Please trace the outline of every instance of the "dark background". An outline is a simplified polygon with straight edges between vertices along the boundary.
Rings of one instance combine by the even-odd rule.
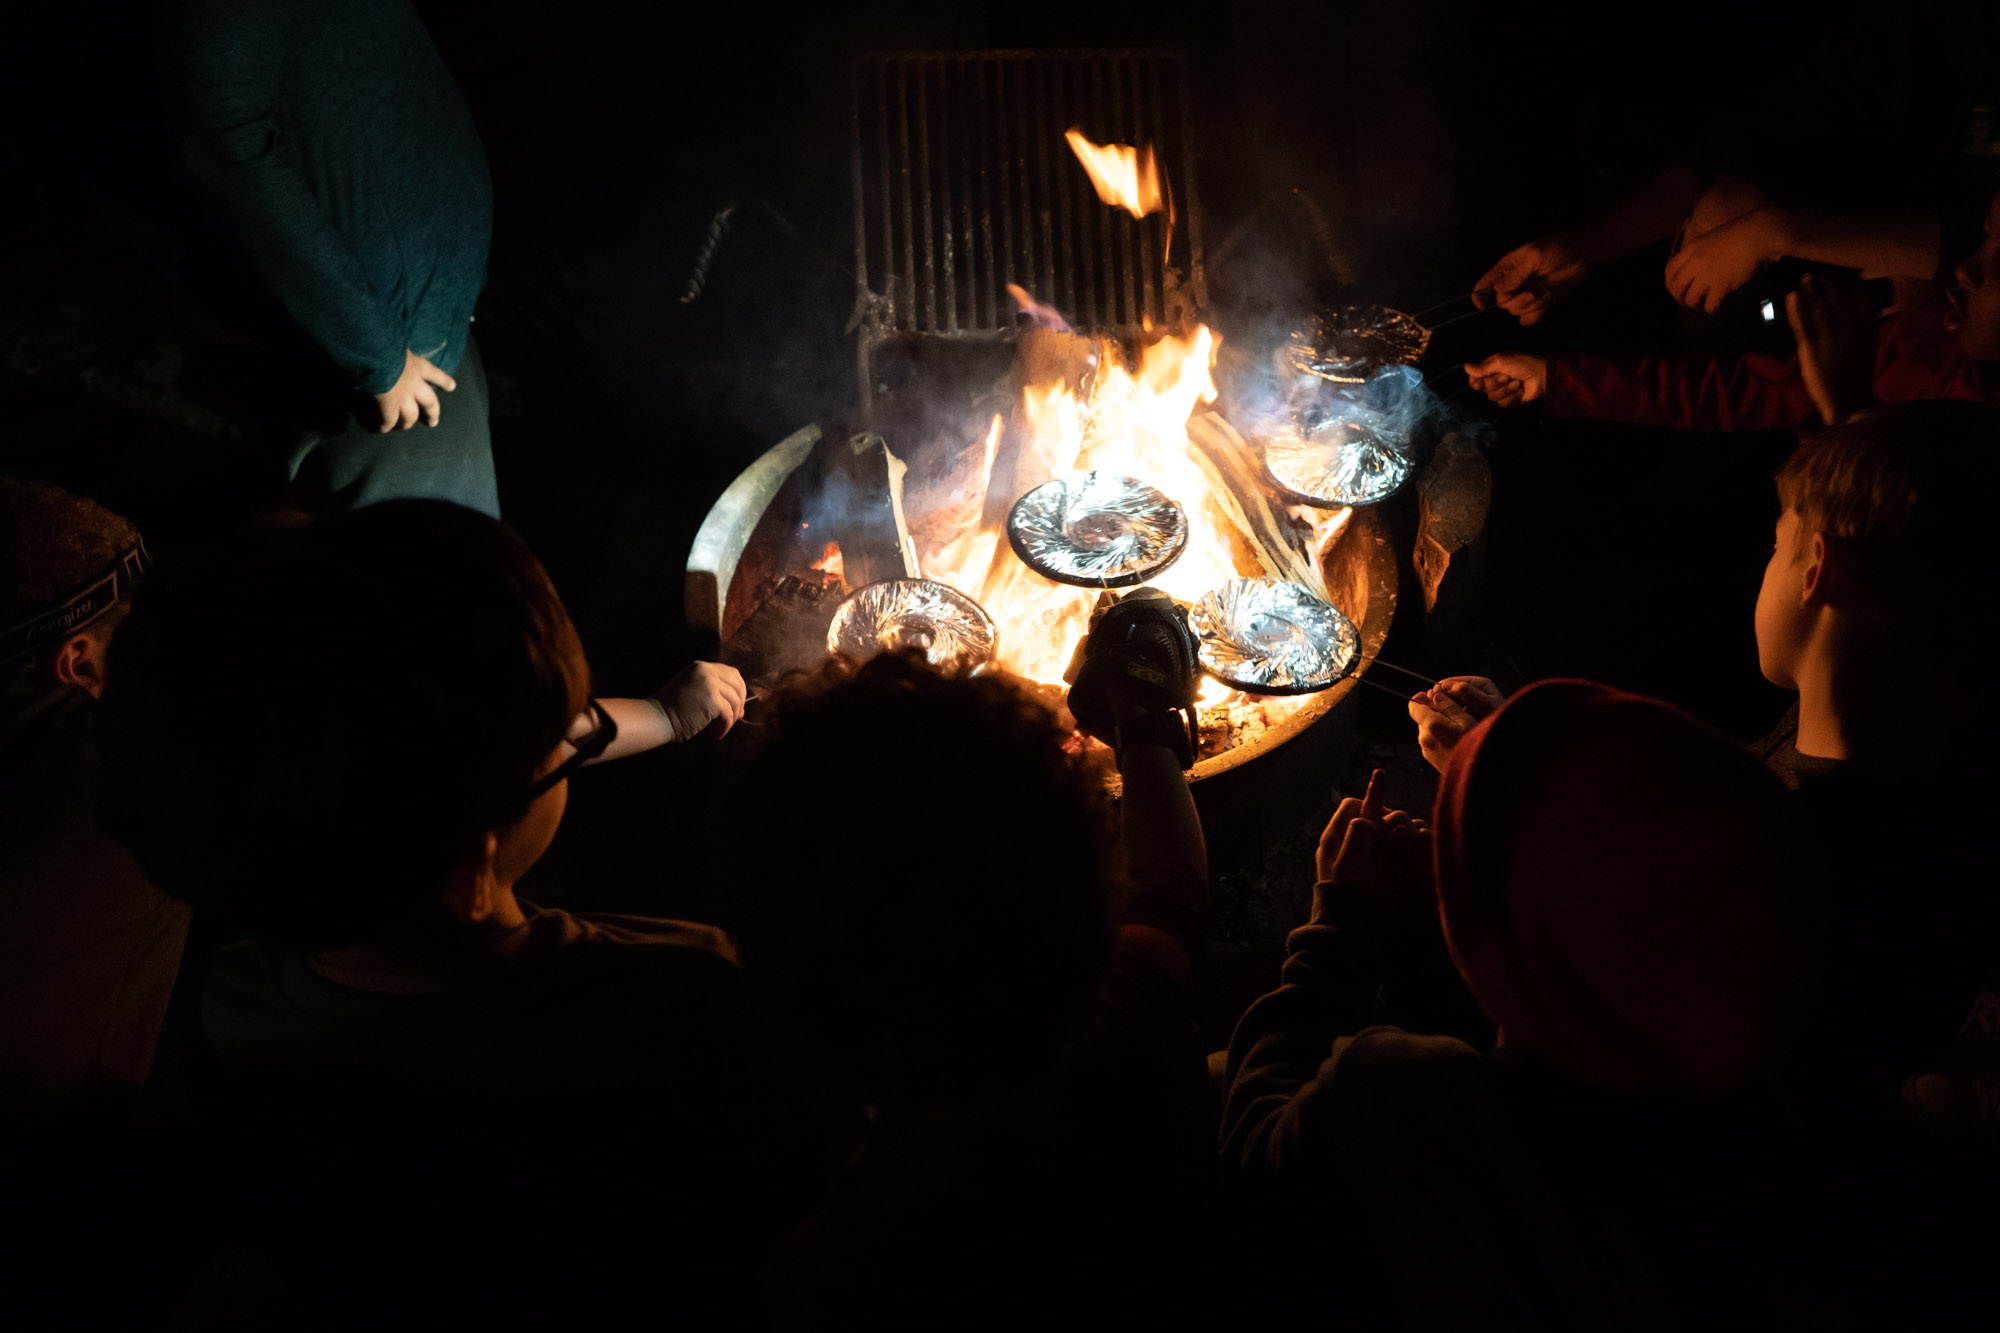
[[[1380,4],[680,6],[615,1],[536,6],[429,0],[418,4],[481,129],[497,189],[494,247],[477,329],[493,384],[493,433],[504,513],[544,557],[579,624],[605,694],[649,691],[700,646],[683,628],[680,575],[693,531],[721,488],[765,447],[853,401],[844,76],[850,56],[867,50],[1161,45],[1190,60],[1215,317],[1225,340],[1249,338],[1314,297],[1424,308],[1462,291],[1505,249],[1587,213],[1676,153],[1833,203],[1939,198],[1963,186],[1967,108],[1995,105],[1990,9],[1974,5],[1481,5],[1404,0]],[[1468,418],[1491,420],[1497,499],[1488,531],[1427,628],[1407,588],[1395,659],[1436,672],[1591,675],[1679,700],[1747,738],[1765,729],[1785,702],[1757,679],[1750,616],[1774,510],[1766,478],[1790,441],[1548,424],[1537,408],[1497,415],[1459,396]],[[148,111],[119,71],[138,56],[117,5],[80,4],[19,19],[9,50],[0,339],[0,466],[74,486],[129,514],[166,550],[211,539],[259,500],[255,464],[173,395],[174,324],[157,257],[141,254],[102,203],[132,171]],[[651,906],[706,915],[713,902],[686,873],[684,810],[713,752],[653,756],[579,781],[571,822],[536,891],[578,905]],[[1492,314],[1441,333],[1425,369],[1509,347],[1742,345],[1771,336],[1738,309],[1690,323],[1664,295],[1656,250],[1599,277],[1534,331]],[[1371,701],[1333,783],[1387,754],[1409,758],[1407,723],[1393,700]],[[738,209],[698,302],[679,301],[711,217],[732,201]],[[1404,800],[1422,801],[1422,770],[1410,768]]]

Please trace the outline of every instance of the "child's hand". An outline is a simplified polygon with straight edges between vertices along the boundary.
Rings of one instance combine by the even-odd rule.
[[[1496,304],[1528,327],[1539,320],[1553,299],[1581,282],[1589,270],[1576,244],[1560,233],[1525,244],[1506,254],[1474,283],[1473,300],[1480,310]]]
[[[1420,748],[1426,760],[1439,771],[1443,771],[1453,748],[1478,722],[1498,709],[1505,697],[1496,684],[1487,678],[1466,676],[1445,678],[1431,689],[1413,696],[1408,706],[1409,714],[1417,724]]]
[[[743,715],[747,698],[747,686],[736,668],[719,663],[696,661],[669,681],[653,696],[666,714],[671,743],[689,740],[711,725],[720,722],[718,735],[725,735]]]
[[[1798,290],[1787,297],[1786,311],[1798,343],[1799,361],[1804,382],[1826,425],[1834,424],[1873,402],[1873,312],[1867,307],[1859,280],[1852,277],[1806,274]]]
[[[1665,286],[1679,303],[1714,314],[1727,294],[1746,284],[1764,264],[1778,257],[1783,248],[1773,211],[1760,208],[1687,240],[1668,261],[1665,271]]]
[[[1464,368],[1472,387],[1486,394],[1491,401],[1504,408],[1537,401],[1546,392],[1547,362],[1545,358],[1522,353],[1501,353],[1489,357],[1477,364],[1467,364]]]
[[[397,381],[385,392],[373,396],[382,416],[377,433],[411,429],[420,418],[434,428],[441,420],[441,402],[436,392],[439,387],[451,393],[456,387],[455,380],[426,359],[406,349],[405,367]]]
[[[1334,881],[1363,888],[1386,903],[1428,898],[1433,892],[1429,825],[1401,810],[1384,810],[1380,796],[1381,770],[1373,772],[1364,799],[1346,798],[1341,802],[1320,841],[1315,863],[1320,881]]]

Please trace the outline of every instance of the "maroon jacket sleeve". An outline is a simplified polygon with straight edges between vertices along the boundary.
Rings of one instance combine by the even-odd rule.
[[[1793,429],[1816,420],[1816,411],[1796,361],[1752,353],[1729,365],[1710,359],[1663,356],[1605,357],[1564,352],[1549,359],[1547,397],[1551,414],[1563,418],[1609,420],[1671,428],[1729,432]],[[1877,325],[1874,388],[1877,400],[1885,403],[1924,398],[1983,398],[1963,347],[1941,327],[1942,306],[1927,303],[1893,315]]]

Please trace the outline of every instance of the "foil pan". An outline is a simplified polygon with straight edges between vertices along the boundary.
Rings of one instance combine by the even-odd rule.
[[[1114,588],[1141,584],[1169,566],[1184,552],[1190,531],[1182,505],[1142,480],[1110,473],[1088,472],[1060,476],[1030,491],[1014,504],[1007,519],[1007,533],[1012,550],[1031,569],[1052,581],[1080,586]]]
[[[1200,638],[1199,659],[1207,673],[1231,687],[1254,693],[1287,695],[1317,692],[1338,683],[1354,665],[1359,651],[1359,632],[1345,615],[1298,584],[1278,580],[1238,578],[1207,593],[1191,608],[1190,622]]]
[[[991,618],[976,601],[954,588],[934,580],[901,578],[885,580],[864,586],[843,600],[835,611],[827,633],[828,652],[861,661],[891,649],[920,649],[934,666],[955,662],[973,666],[992,659],[997,648],[997,629]]]
[[[1430,344],[1431,331],[1406,313],[1370,304],[1317,314],[1309,328],[1290,334],[1282,358],[1294,371],[1341,383],[1362,383],[1373,369],[1395,364],[1413,364],[1420,360]]]
[[[1324,417],[1315,424],[1303,413],[1290,418],[1265,444],[1266,474],[1288,498],[1313,506],[1331,508],[1376,503],[1396,491],[1410,475],[1413,461],[1405,451],[1361,423],[1335,415]]]

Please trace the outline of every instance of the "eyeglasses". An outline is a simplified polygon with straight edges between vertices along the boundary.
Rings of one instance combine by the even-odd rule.
[[[531,803],[559,783],[567,779],[573,771],[601,756],[617,736],[617,726],[602,705],[593,698],[587,703],[587,709],[594,719],[593,729],[581,738],[565,738],[565,742],[573,747],[573,753],[549,772],[531,784],[526,793],[526,800]]]

